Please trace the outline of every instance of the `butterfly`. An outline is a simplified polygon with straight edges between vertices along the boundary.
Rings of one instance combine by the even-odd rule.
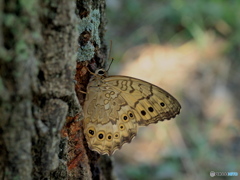
[[[103,154],[112,155],[115,151],[119,149],[126,143],[130,143],[133,138],[137,135],[138,127],[141,126],[146,126],[153,123],[157,123],[159,121],[169,120],[180,113],[181,106],[177,100],[174,97],[164,90],[148,82],[136,78],[125,76],[108,76],[107,72],[103,69],[97,69],[93,75],[87,87],[86,97],[83,108],[84,114],[84,118],[83,122],[84,132],[89,148],[103,155]]]

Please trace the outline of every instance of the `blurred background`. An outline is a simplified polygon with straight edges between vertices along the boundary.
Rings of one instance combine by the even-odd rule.
[[[107,0],[107,14],[108,24],[106,33],[108,42],[113,41],[111,56],[115,59],[109,73],[131,76],[145,80],[161,87],[176,97],[182,106],[181,113],[174,119],[145,127],[139,129],[138,135],[131,143],[124,146],[121,150],[116,152],[113,157],[116,177],[121,180],[153,180],[157,179],[174,180],[210,179],[210,172],[239,172],[239,177],[218,176],[213,179],[240,179],[240,173],[240,55],[240,0],[150,0]]]

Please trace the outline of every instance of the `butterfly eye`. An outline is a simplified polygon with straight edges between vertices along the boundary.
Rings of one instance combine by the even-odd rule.
[[[95,129],[92,127],[90,127],[87,132],[88,132],[89,137],[91,137],[95,136]]]
[[[114,138],[117,139],[120,137],[119,133],[117,132],[114,133]]]
[[[162,101],[160,104],[163,108],[165,105]]]
[[[122,120],[125,122],[128,122],[129,118],[128,118],[127,114],[123,114],[122,116]]]
[[[105,71],[101,69],[97,70],[96,74],[100,75],[101,76],[105,74]]]
[[[99,133],[98,131],[97,138],[102,141],[103,140],[105,139],[105,133],[102,131],[100,131]]]
[[[113,140],[112,139],[112,134],[110,133],[108,133],[106,137],[108,138],[105,138],[109,141]]]
[[[121,130],[125,130],[125,128],[124,124],[120,123],[122,124],[119,124],[119,129]]]

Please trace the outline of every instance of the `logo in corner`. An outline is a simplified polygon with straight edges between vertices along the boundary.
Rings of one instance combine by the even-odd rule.
[[[214,177],[215,176],[215,172],[213,171],[211,171],[210,174],[211,177]]]

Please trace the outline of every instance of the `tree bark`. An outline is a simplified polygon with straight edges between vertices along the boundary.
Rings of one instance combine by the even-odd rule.
[[[112,179],[112,165],[108,157],[101,157],[97,154],[88,150],[82,131],[81,121],[83,117],[81,106],[84,101],[84,96],[79,92],[79,88],[85,89],[90,75],[84,71],[86,64],[92,69],[99,67],[104,67],[107,49],[104,41],[105,25],[105,1],[80,0],[75,1],[63,0],[42,1],[38,0],[28,1],[15,0],[11,1],[0,0],[0,83],[0,179],[25,179]]]

